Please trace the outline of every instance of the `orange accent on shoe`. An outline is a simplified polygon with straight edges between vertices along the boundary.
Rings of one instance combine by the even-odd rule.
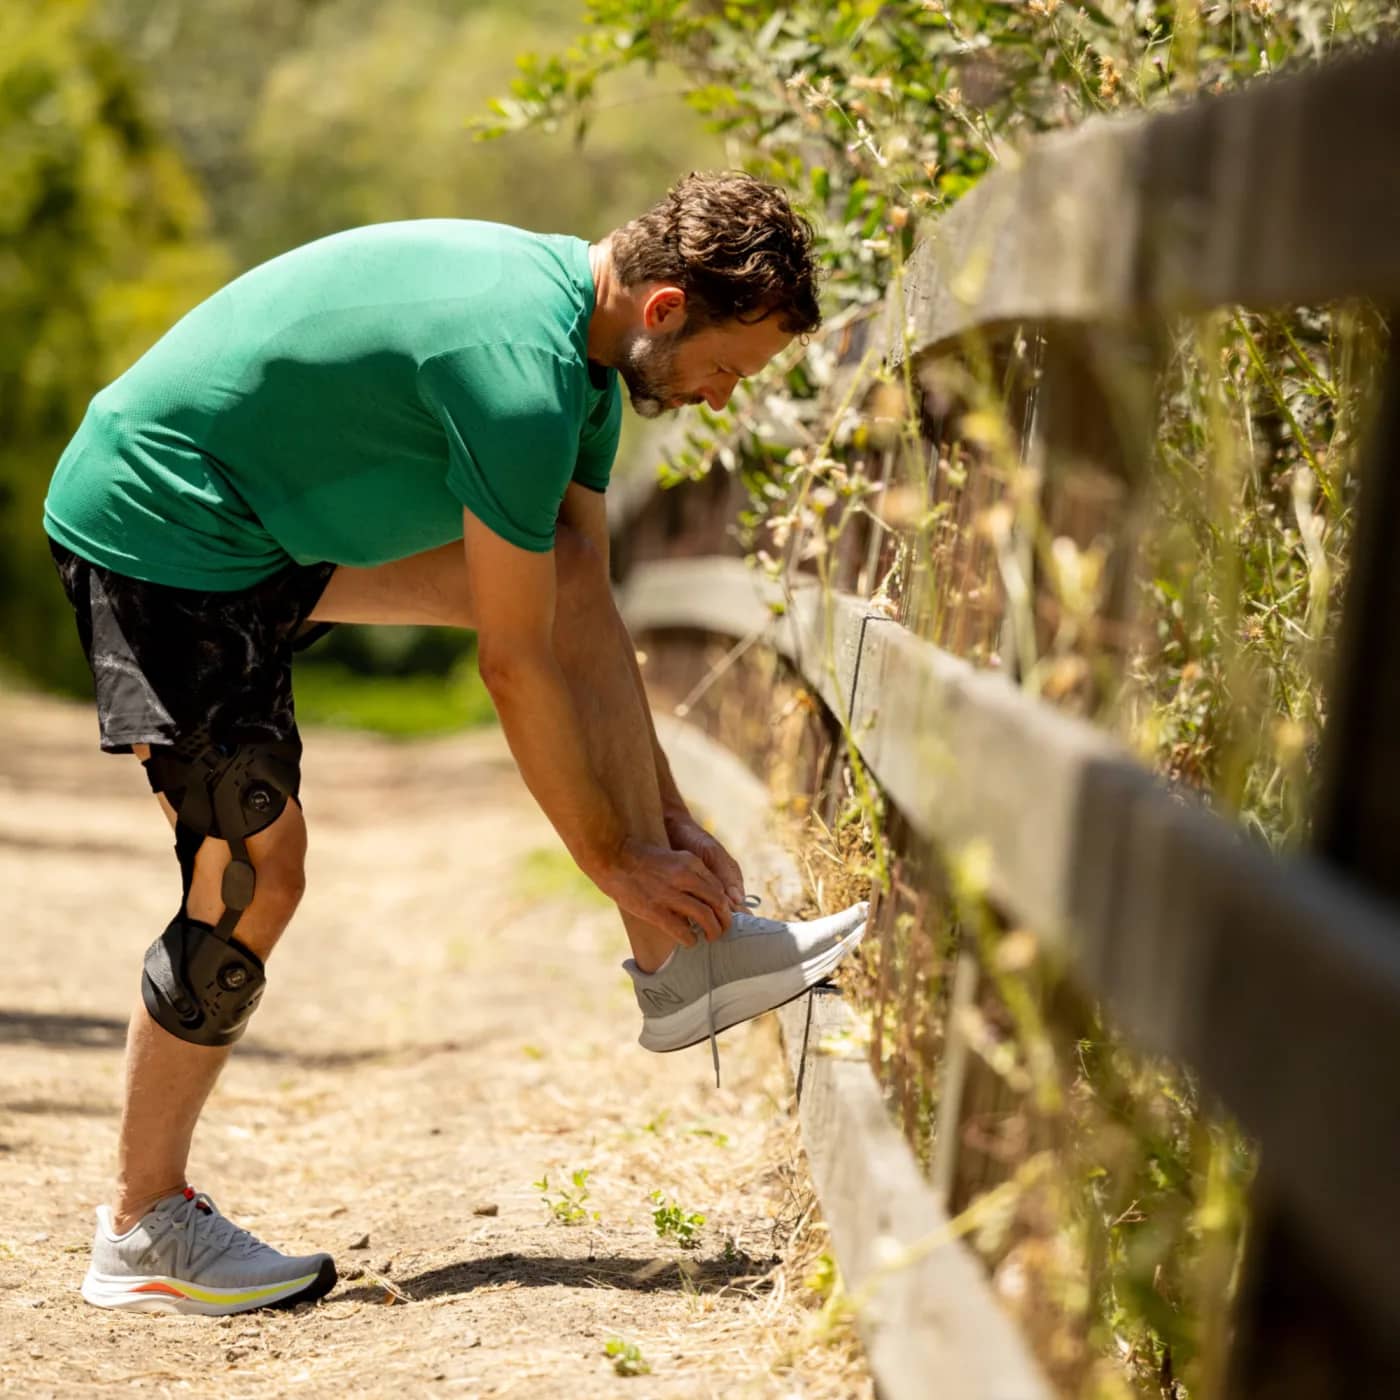
[[[180,1298],[187,1296],[179,1290],[162,1282],[152,1281],[137,1287],[131,1291],[138,1293],[158,1293]]]

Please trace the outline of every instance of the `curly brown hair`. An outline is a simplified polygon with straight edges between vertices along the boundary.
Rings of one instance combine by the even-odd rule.
[[[820,325],[811,223],[793,209],[782,190],[739,172],[691,173],[674,185],[662,201],[610,235],[612,265],[624,287],[655,281],[677,285],[687,296],[686,333],[727,320],[754,322],[776,314],[783,330],[796,335],[810,333]]]

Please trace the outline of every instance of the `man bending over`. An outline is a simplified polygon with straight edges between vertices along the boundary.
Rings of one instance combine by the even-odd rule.
[[[306,827],[298,797],[301,748],[291,705],[291,653],[333,622],[440,625],[476,629],[480,669],[523,779],[580,867],[620,908],[647,1049],[678,1050],[785,1001],[824,976],[862,935],[865,906],[803,925],[747,915],[740,866],[692,817],[656,741],[629,637],[611,599],[604,497],[620,428],[619,376],[643,416],[702,402],[721,409],[738,383],[819,322],[808,227],[778,191],[742,175],[689,176],[655,208],[596,244],[485,223],[440,219],[369,227],[326,238],[251,270],[191,312],[94,402],[55,471],[44,522],[93,672],[103,750],[138,755],[174,834],[184,890],[179,912],[146,952],[130,1031],[115,1194],[99,1215],[83,1296],[101,1306],[218,1314],[325,1295],[337,1278],[329,1254],[288,1258],[235,1225],[186,1183],[188,1149],[202,1105],[261,996],[267,959],[303,894]]]

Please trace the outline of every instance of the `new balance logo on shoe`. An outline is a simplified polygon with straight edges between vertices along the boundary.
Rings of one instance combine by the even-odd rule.
[[[663,1008],[669,1006],[679,1006],[684,1004],[684,998],[677,992],[669,988],[660,987],[643,989],[641,994],[653,1008]]]

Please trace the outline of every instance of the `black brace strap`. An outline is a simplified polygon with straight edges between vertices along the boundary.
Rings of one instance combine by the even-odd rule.
[[[252,900],[257,881],[245,840],[274,822],[299,791],[301,745],[299,741],[246,740],[214,741],[206,730],[199,730],[172,746],[153,746],[145,767],[152,790],[167,797],[176,811],[175,850],[182,876],[181,918],[186,917],[196,855],[207,835],[227,841],[232,856],[222,878],[221,897],[225,907],[212,933],[227,943],[242,914]]]

